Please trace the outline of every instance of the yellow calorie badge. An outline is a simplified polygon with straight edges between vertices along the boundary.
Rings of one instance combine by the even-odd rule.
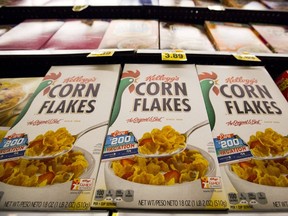
[[[233,55],[237,60],[244,61],[250,61],[261,62],[261,60],[256,56],[247,52],[243,52],[245,53],[237,54],[233,54]]]
[[[87,57],[106,57],[113,56],[115,52],[115,50],[102,49],[100,50],[96,50],[91,52]]]
[[[162,52],[162,61],[187,61],[187,57],[185,52],[182,50],[174,50],[172,51],[168,51]]]

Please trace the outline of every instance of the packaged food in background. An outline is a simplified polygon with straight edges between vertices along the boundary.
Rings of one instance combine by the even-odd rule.
[[[260,2],[261,2],[265,5],[270,9],[275,10],[287,11],[288,9],[288,2],[285,0],[260,0]]]
[[[160,49],[175,49],[195,51],[201,51],[214,52],[215,50],[212,44],[208,38],[202,25],[183,24],[179,23],[160,22]]]
[[[64,50],[93,50],[98,48],[101,41],[106,30],[109,25],[109,21],[96,20],[90,19],[79,19],[77,20],[65,20],[64,23],[58,31],[41,47],[41,49]]]
[[[0,99],[1,97],[0,104],[0,126],[10,127],[25,106],[41,81],[43,79],[40,77],[32,77],[28,78],[4,78],[0,79]]]
[[[254,30],[255,30],[257,34],[264,42],[273,52],[278,53],[287,54],[288,52],[288,26],[286,25],[265,24],[254,23],[250,24]]]
[[[288,102],[288,70],[285,71],[279,76],[275,79],[276,84]]]
[[[99,46],[99,49],[159,49],[159,40],[158,21],[154,20],[123,20],[112,20],[109,25]]]
[[[20,23],[2,35],[0,37],[0,50],[37,50],[41,48],[44,43],[46,43],[63,24],[65,22],[58,20],[52,20],[47,19],[43,20],[39,19],[34,20],[26,20]]]
[[[205,25],[206,31],[211,40],[218,51],[222,51],[242,53],[248,52],[249,53],[273,53],[257,36],[252,30],[250,26],[247,24],[224,22],[205,21]]]

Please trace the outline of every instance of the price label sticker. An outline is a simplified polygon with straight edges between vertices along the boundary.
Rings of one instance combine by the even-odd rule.
[[[102,157],[102,160],[109,159],[122,158],[133,155],[138,154],[138,144],[136,139],[132,132],[126,131],[116,131],[112,133],[107,135],[105,141]]]
[[[185,52],[181,51],[172,51],[174,52],[170,51],[172,52],[162,52],[162,61],[187,61],[187,57]]]
[[[219,164],[232,163],[242,160],[252,158],[253,156],[250,150],[248,145],[238,136],[234,134],[221,134],[215,138],[214,139],[214,143],[218,160]]]
[[[78,12],[82,11],[88,7],[88,5],[74,5],[72,9],[72,11],[77,12]]]
[[[97,50],[92,52],[86,57],[106,57],[113,56],[115,52],[115,50]]]
[[[0,160],[14,159],[19,157],[23,156],[28,145],[28,139],[26,134],[13,134],[9,136],[4,138],[3,138],[0,144]]]
[[[208,6],[209,11],[210,10],[221,11],[225,11],[225,7],[218,5],[210,5],[212,6]]]
[[[261,60],[257,57],[255,55],[249,54],[234,54],[234,56],[237,60],[244,61],[250,61],[261,62]]]

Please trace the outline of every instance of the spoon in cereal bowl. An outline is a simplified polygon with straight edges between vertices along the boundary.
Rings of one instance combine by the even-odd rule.
[[[33,141],[29,142],[28,146],[25,151],[23,158],[30,160],[38,160],[54,158],[62,155],[72,150],[74,145],[78,140],[81,137],[92,130],[108,125],[108,121],[105,121],[98,124],[92,126],[82,131],[75,135],[71,135],[66,128],[60,128],[54,132],[55,131],[48,131],[43,135],[38,135]]]
[[[151,130],[151,134],[145,133],[142,138],[138,142],[138,156],[146,158],[158,158],[171,156],[180,153],[186,149],[187,145],[187,140],[190,135],[196,130],[204,126],[209,124],[209,120],[205,120],[195,125],[184,133],[182,135],[176,131],[170,126],[166,126],[162,128],[162,130],[157,129]],[[169,138],[164,136],[165,133],[167,136],[169,131]],[[171,130],[173,135],[173,139],[171,136]],[[170,148],[168,150],[167,147],[169,144]]]
[[[274,155],[274,156],[270,154],[270,156],[265,156],[261,157],[257,156],[253,156],[253,159],[258,160],[276,160],[286,158],[288,157],[288,153],[287,153],[283,155]]]

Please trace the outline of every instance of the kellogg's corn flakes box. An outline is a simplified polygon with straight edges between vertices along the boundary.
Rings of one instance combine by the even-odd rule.
[[[217,155],[227,195],[231,210],[288,210],[287,194],[288,190],[287,166],[288,162],[287,156],[288,148],[288,129],[287,125],[288,119],[288,105],[284,97],[264,67],[232,66],[211,66],[197,65],[198,75],[212,131]]]
[[[98,170],[102,148],[106,133],[120,71],[120,65],[77,65],[75,66],[53,66],[47,73],[3,140],[0,145],[0,209],[7,210],[75,210],[89,210],[91,198]]]
[[[203,99],[196,71],[195,65],[175,64],[126,64],[124,69],[117,93],[102,154],[102,158],[92,203],[92,208],[166,209],[226,209],[227,205],[220,172]]]

